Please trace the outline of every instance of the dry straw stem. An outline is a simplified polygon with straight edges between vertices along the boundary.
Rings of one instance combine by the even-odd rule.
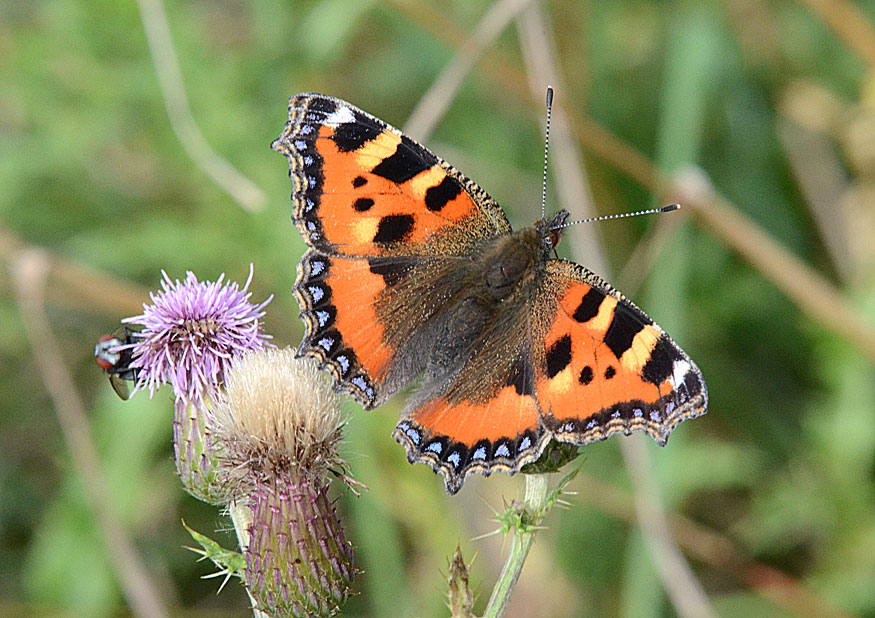
[[[99,533],[103,536],[107,554],[123,593],[134,615],[151,618],[162,618],[169,615],[162,602],[157,587],[151,580],[147,570],[138,556],[131,538],[118,516],[108,494],[106,482],[90,432],[86,413],[69,371],[59,353],[58,340],[51,331],[44,305],[44,294],[52,262],[45,252],[30,249],[19,252],[11,261],[13,285],[23,322],[46,388],[53,401],[64,439],[70,450],[71,460],[93,509]]]
[[[635,483],[635,502],[639,525],[645,534],[664,589],[678,614],[686,618],[712,618],[716,616],[704,589],[687,563],[667,524],[667,516],[658,490],[659,484],[644,440],[637,436],[630,440],[621,440],[621,447],[627,467]],[[557,84],[560,77],[555,59],[554,46],[548,35],[553,31],[537,5],[531,5],[519,19],[523,53],[529,73],[530,87],[535,91],[542,89],[537,77],[545,67],[550,79]],[[560,182],[579,188],[580,195],[559,195],[570,201],[565,204],[566,208],[586,196],[582,188],[588,186],[584,169],[573,145],[564,116],[560,113],[555,130],[556,142],[565,146],[560,156],[569,157]],[[584,239],[575,237],[575,253],[586,247],[588,260],[596,260],[603,273],[608,274],[608,267],[594,229],[591,237],[584,246]]]
[[[533,0],[499,0],[494,2],[478,23],[471,36],[466,38],[452,59],[433,82],[429,89],[420,99],[404,125],[404,131],[414,138],[425,143],[433,130],[450,106],[466,76],[484,52],[491,47],[494,42],[507,26]]]
[[[619,441],[622,452],[634,484],[634,499],[637,523],[644,535],[651,552],[655,557],[655,563],[666,591],[679,615],[691,618],[716,618],[717,614],[711,606],[704,589],[696,578],[679,549],[675,538],[670,529],[657,481],[653,473],[654,465],[643,436],[638,435]]]
[[[553,112],[553,130],[550,140],[550,149],[554,154],[549,162],[549,173],[556,180],[552,183],[556,190],[560,207],[579,216],[593,216],[597,215],[579,144],[569,130],[569,120],[564,108],[559,104]],[[567,92],[556,58],[555,43],[550,36],[552,29],[547,23],[538,3],[528,6],[518,19],[518,32],[530,90],[534,98],[544,93],[548,85],[553,85],[560,95],[556,100],[564,98],[561,93]],[[602,250],[597,226],[582,225],[574,229],[575,255],[597,273],[608,273],[608,266]]]
[[[869,64],[871,68],[875,68],[875,28],[857,6],[846,0],[800,0],[800,3],[807,7],[827,24],[840,39],[864,61]]]
[[[837,271],[845,282],[852,281],[857,264],[851,235],[860,228],[850,217],[839,196],[845,195],[851,186],[850,181],[832,144],[829,140],[788,118],[782,118],[778,124],[778,135],[797,183],[813,217],[817,223],[822,241]],[[867,236],[867,242],[871,242],[871,236]]]
[[[781,94],[778,133],[796,182],[817,225],[822,241],[841,279],[849,287],[864,281],[875,265],[875,208],[875,178],[869,170],[875,170],[875,116],[866,106],[866,94],[858,103],[850,102],[821,85],[804,80],[798,80],[786,85]],[[848,164],[859,173],[855,176],[847,171]]]
[[[749,263],[802,310],[828,330],[839,335],[875,359],[875,326],[867,323],[858,312],[827,279],[787,250],[740,211],[736,206],[712,189],[699,197],[684,202],[708,230]],[[563,106],[561,98],[556,100],[556,107],[564,110],[582,147],[596,155],[663,200],[670,201],[678,196],[678,188],[674,180],[659,170],[654,163],[634,148],[570,106]],[[499,82],[503,91],[529,102],[534,112],[543,111],[543,92],[535,96],[526,85],[527,79],[520,69],[493,48],[486,52],[478,66],[482,75]],[[464,29],[423,3],[415,0],[390,0],[390,4],[418,25],[457,49],[463,45],[466,38]]]
[[[95,270],[87,266],[66,258],[62,258],[48,251],[30,245],[7,229],[0,226],[0,257],[9,264],[23,251],[39,251],[48,263],[45,284],[46,301],[56,306],[98,309],[110,316],[127,315],[135,314],[142,310],[142,300],[148,297],[149,289]]]
[[[160,87],[172,128],[184,149],[195,165],[242,207],[251,212],[260,211],[266,201],[265,193],[210,147],[194,120],[185,91],[182,75],[174,49],[165,11],[161,0],[137,0],[145,33]]]
[[[683,174],[675,185],[675,194],[690,198],[684,201],[707,227],[734,249],[763,275],[786,294],[800,309],[827,329],[841,336],[871,357],[875,359],[875,327],[864,320],[861,315],[827,279],[803,261],[795,257],[727,200],[712,190],[708,183],[690,193]]]

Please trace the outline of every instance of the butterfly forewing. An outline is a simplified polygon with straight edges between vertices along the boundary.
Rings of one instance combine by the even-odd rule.
[[[538,340],[544,343],[536,352],[536,394],[547,425],[557,440],[581,445],[620,432],[646,431],[663,445],[672,429],[683,420],[703,414],[707,405],[707,391],[699,370],[681,349],[641,310],[598,277],[577,264],[554,259],[548,263],[548,282],[535,304],[536,323],[540,325]]]
[[[290,99],[290,121],[272,147],[287,156],[295,186],[293,195],[295,223],[307,243],[325,253],[360,257],[418,255],[435,255],[431,237],[442,230],[448,230],[455,241],[468,241],[508,233],[510,226],[503,212],[485,192],[427,149],[380,120],[341,100],[315,94],[300,94]],[[463,244],[454,248],[457,255],[464,255],[469,246]],[[439,251],[444,254],[454,249],[444,244]]]

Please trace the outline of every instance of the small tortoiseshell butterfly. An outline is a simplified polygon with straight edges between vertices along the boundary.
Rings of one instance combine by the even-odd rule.
[[[295,291],[307,329],[298,354],[317,358],[333,375],[338,385],[370,410],[421,375],[422,381],[393,433],[412,462],[426,462],[444,477],[448,493],[456,493],[470,473],[514,472],[538,459],[550,440],[580,445],[620,432],[647,431],[661,446],[679,422],[705,413],[707,389],[697,366],[647,315],[598,276],[574,262],[550,258],[568,215],[567,210],[515,233],[501,208],[485,191],[431,151],[380,120],[339,99],[317,94],[301,94],[291,97],[289,122],[271,147],[287,156],[293,181],[294,222],[309,248],[299,263]]]

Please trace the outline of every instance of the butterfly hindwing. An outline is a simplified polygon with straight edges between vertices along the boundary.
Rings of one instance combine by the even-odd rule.
[[[434,329],[441,328],[442,321],[433,319],[434,314],[444,309],[444,300],[455,295],[465,284],[463,279],[451,276],[454,260],[437,258],[425,260],[413,257],[352,258],[322,254],[317,249],[309,249],[299,263],[297,280],[294,290],[307,328],[298,353],[316,358],[332,373],[340,389],[350,393],[366,408],[377,407],[425,369],[438,336]],[[416,303],[409,302],[408,298],[418,298]]]
[[[540,456],[550,436],[543,423],[534,394],[535,381],[530,322],[518,303],[479,304],[474,300],[455,307],[452,317],[447,318],[447,330],[456,334],[468,331],[469,335],[460,342],[458,338],[447,338],[452,349],[442,354],[440,348],[432,352],[429,367],[442,363],[449,366],[443,371],[426,369],[425,380],[419,395],[409,404],[393,434],[404,447],[411,462],[425,462],[444,477],[448,493],[456,493],[470,473],[478,472],[487,476],[496,470],[514,473]]]
[[[495,470],[513,473],[539,457],[549,436],[540,422],[534,399],[530,397],[519,397],[512,391],[502,390],[493,398],[477,404],[465,401],[452,402],[443,397],[433,399],[403,415],[393,434],[404,447],[411,463],[424,462],[443,475],[448,493],[457,493],[468,475],[476,471],[487,476]]]
[[[372,407],[378,400],[380,388],[379,375],[392,361],[394,353],[383,344],[381,324],[374,318],[372,306],[367,300],[369,292],[372,296],[379,293],[374,287],[380,283],[369,277],[367,261],[328,256],[311,249],[306,252],[298,266],[298,274],[294,292],[301,308],[301,316],[306,326],[306,332],[298,353],[316,358],[332,373],[340,389],[354,396],[364,407]],[[353,285],[345,284],[352,279],[357,282]]]

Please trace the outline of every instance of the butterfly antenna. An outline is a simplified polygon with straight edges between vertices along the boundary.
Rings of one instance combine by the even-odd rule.
[[[628,213],[624,213],[588,218],[564,223],[556,229],[560,229],[578,224],[601,221],[651,214],[669,212],[680,209],[680,204],[671,204],[660,208],[644,210]]]
[[[546,215],[547,170],[551,116],[553,96],[553,89],[548,85],[546,95],[547,116],[546,121],[545,143],[544,160],[542,191],[542,219],[545,219]]]

